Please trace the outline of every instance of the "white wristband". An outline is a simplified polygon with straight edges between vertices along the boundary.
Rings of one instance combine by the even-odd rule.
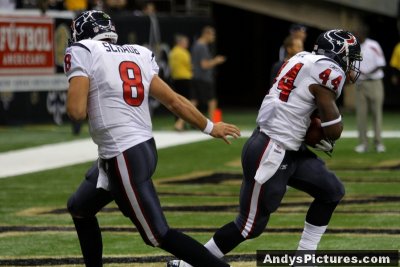
[[[208,118],[207,120],[207,124],[203,131],[203,133],[207,134],[211,134],[212,131],[214,126],[213,122],[211,122]]]
[[[321,127],[326,127],[340,122],[342,118],[341,119],[341,114],[337,119],[330,121],[321,123]]]

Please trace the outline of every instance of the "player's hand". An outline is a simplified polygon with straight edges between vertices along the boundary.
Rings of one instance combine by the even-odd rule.
[[[220,123],[215,123],[210,135],[216,138],[222,138],[227,144],[231,144],[232,143],[228,140],[228,136],[230,136],[236,139],[237,138],[241,136],[240,131],[240,129],[236,126],[235,125],[222,122],[218,122]]]
[[[221,55],[217,55],[214,59],[217,65],[224,63],[226,61],[226,57]]]
[[[319,143],[315,145],[315,150],[321,151],[325,152],[328,156],[331,156],[335,143],[334,141],[327,139],[322,139]]]

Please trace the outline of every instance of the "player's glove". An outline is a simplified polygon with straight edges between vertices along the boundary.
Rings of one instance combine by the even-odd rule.
[[[326,139],[322,139],[319,143],[315,145],[315,148],[316,150],[325,152],[327,155],[331,157],[335,143],[333,140]]]

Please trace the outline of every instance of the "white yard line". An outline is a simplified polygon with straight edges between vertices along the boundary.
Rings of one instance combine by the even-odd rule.
[[[97,147],[91,139],[79,139],[81,140],[39,146],[30,148],[0,153],[0,178],[2,178],[50,169],[62,167],[91,161],[97,159]],[[172,132],[154,132],[156,143],[159,149],[167,147],[195,142],[209,139],[211,137],[200,132],[185,132],[179,133],[171,131]]]
[[[400,138],[400,131],[383,131],[382,133],[382,137],[385,138]],[[343,131],[341,138],[354,138],[358,137],[358,132],[356,131]],[[368,131],[368,137],[371,138],[373,137],[373,131]]]
[[[18,150],[0,153],[0,178],[5,178],[18,175],[62,167],[92,161],[97,158],[97,146],[89,139],[81,139],[79,140],[53,144]],[[155,131],[154,135],[158,149],[210,139],[210,137],[200,132],[194,131],[185,132],[163,131],[164,132]],[[400,131],[386,131],[381,135],[385,138],[400,138]],[[357,131],[344,131],[341,138],[352,138],[357,137]],[[250,137],[251,131],[242,131],[242,137]],[[369,136],[372,136],[372,132],[369,132]]]

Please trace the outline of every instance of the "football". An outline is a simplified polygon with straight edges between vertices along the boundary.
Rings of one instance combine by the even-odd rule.
[[[316,147],[314,146],[319,143],[324,137],[323,128],[322,130],[321,124],[321,120],[317,117],[313,117],[312,119],[311,117],[311,122],[309,128],[308,128],[305,136],[305,140],[304,140],[306,144],[312,147]]]

